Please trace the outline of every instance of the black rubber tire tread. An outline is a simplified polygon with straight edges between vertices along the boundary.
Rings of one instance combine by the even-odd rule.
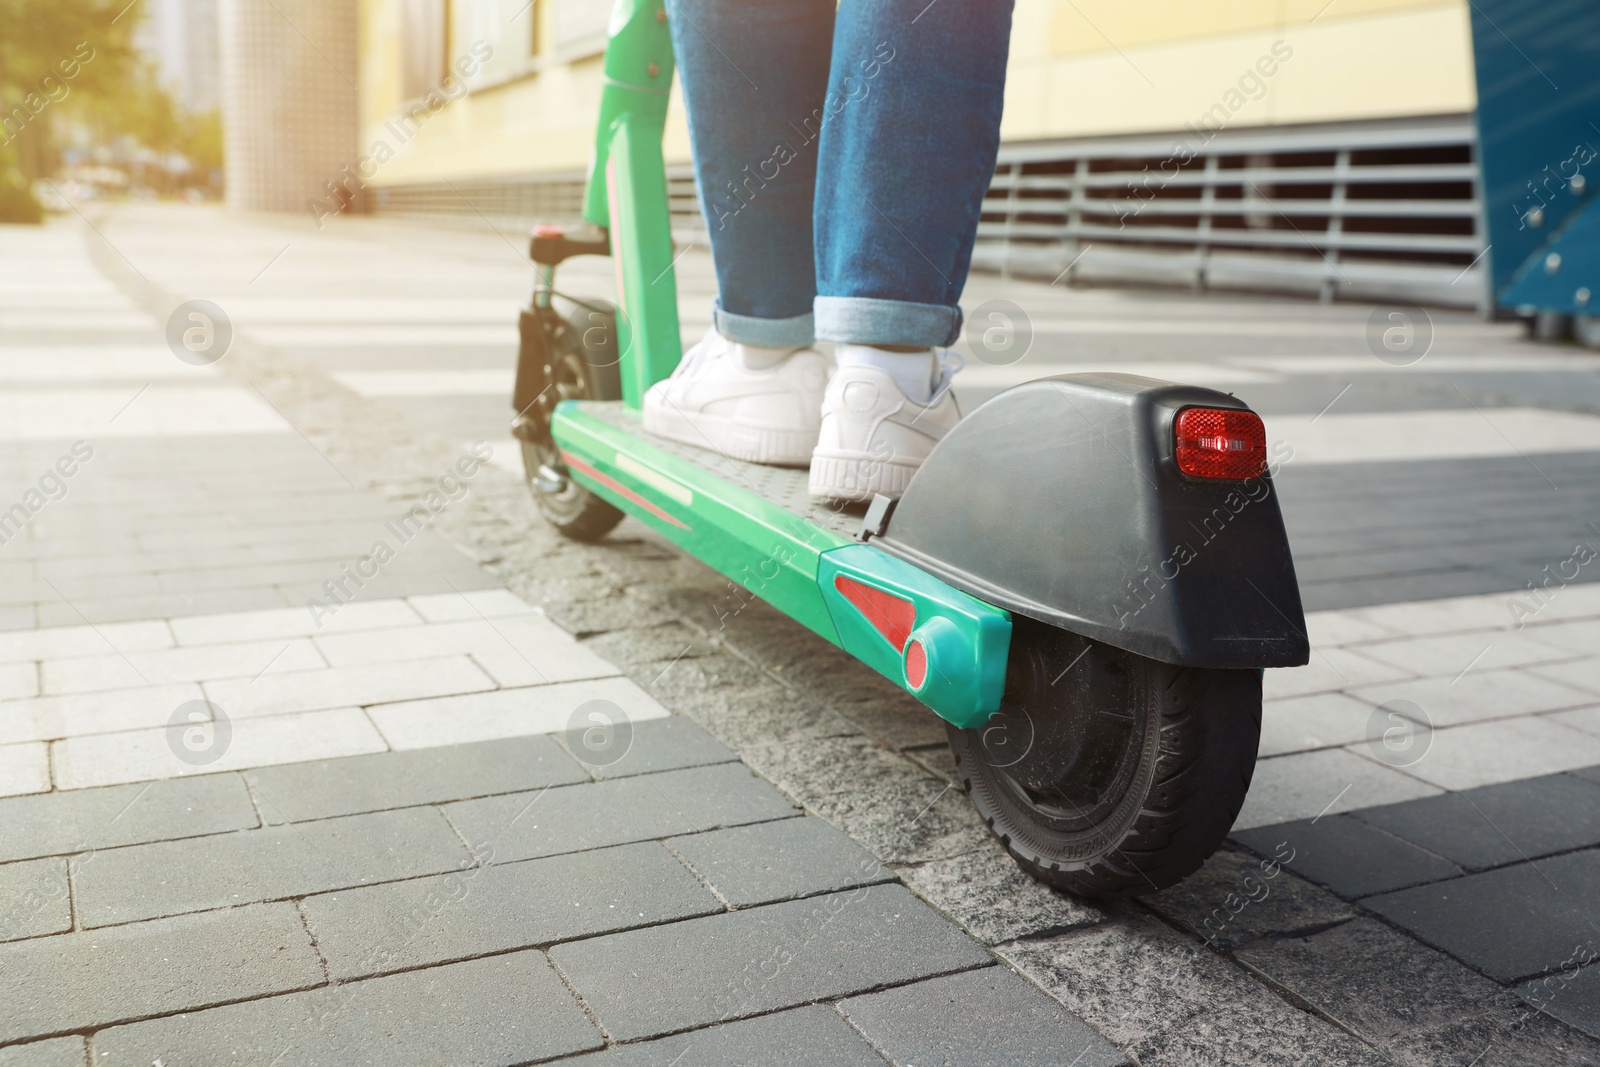
[[[592,493],[586,493],[586,497],[577,512],[569,519],[558,521],[546,514],[546,519],[564,537],[578,542],[591,543],[600,541],[625,518],[625,513]]]
[[[597,498],[592,498],[573,521],[556,527],[562,535],[572,540],[588,543],[599,542],[626,517],[620,510]]]
[[[547,501],[532,483],[539,461],[534,449],[525,442],[522,451],[529,486],[545,519],[566,538],[588,544],[600,541],[625,518],[625,513],[588,490],[579,490],[576,508],[568,514],[547,505]],[[619,363],[612,360],[600,362],[585,361],[583,399],[616,400],[623,398]],[[569,324],[569,336],[577,336],[579,345],[587,334],[581,321],[586,313],[614,317],[616,308],[608,302],[602,301],[582,305],[563,300],[570,309],[563,317]]]
[[[962,783],[980,816],[1024,871],[1043,883],[1084,897],[1126,897],[1167,889],[1198,869],[1223,841],[1239,812],[1252,779],[1261,725],[1261,672],[1257,670],[1212,670],[1177,667],[1138,657],[1147,697],[1156,701],[1159,748],[1152,768],[1142,764],[1135,781],[1144,783],[1145,796],[1136,818],[1093,856],[1073,861],[1028,848],[1019,838],[1038,838],[1038,826],[1026,824],[1029,815],[996,782],[997,771],[981,757],[974,732],[947,727]]]

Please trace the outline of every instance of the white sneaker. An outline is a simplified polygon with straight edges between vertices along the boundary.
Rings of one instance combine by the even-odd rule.
[[[950,390],[951,379],[960,366],[959,357],[947,358],[931,400],[923,404],[908,398],[886,372],[866,366],[841,367],[836,371],[823,399],[821,432],[810,465],[809,488],[812,497],[852,501],[870,500],[876,493],[897,499],[938,441],[955,425],[961,416]]]
[[[713,329],[687,353],[671,377],[650,387],[643,400],[643,429],[652,434],[745,461],[782,466],[805,466],[810,460],[820,431],[822,399],[830,368],[828,358],[809,346],[776,356],[776,361],[766,366],[749,366],[775,357],[772,349],[745,350],[745,346],[727,340]]]

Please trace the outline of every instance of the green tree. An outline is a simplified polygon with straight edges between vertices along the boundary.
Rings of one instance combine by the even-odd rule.
[[[95,101],[115,100],[139,65],[131,42],[140,15],[139,0],[13,0],[0,0],[0,145],[0,221],[38,221],[42,214],[30,190],[32,181],[47,172],[55,157],[48,112],[76,98],[79,106]]]
[[[181,124],[181,142],[178,148],[199,170],[207,172],[222,170],[224,160],[224,142],[221,115],[218,110],[196,114],[185,114]]]

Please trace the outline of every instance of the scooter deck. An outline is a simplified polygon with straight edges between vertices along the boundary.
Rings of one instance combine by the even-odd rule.
[[[844,538],[855,538],[866,512],[866,505],[817,501],[808,494],[808,471],[802,468],[786,468],[741,461],[709,448],[700,448],[647,435],[643,428],[640,413],[621,402],[585,402],[581,405],[584,413],[626,434],[647,439],[654,447],[685,461],[730,484],[741,487],[772,504],[824,530]]]
[[[645,433],[638,413],[621,403],[567,400],[558,405],[550,429],[570,477],[741,586],[896,682],[957,726],[970,727],[985,721],[1001,702],[1011,627],[1009,614],[948,585],[918,567],[854,539],[865,511],[832,507],[809,499],[806,471],[743,463],[711,451],[659,439]]]

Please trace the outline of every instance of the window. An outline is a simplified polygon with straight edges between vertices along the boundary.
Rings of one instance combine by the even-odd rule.
[[[445,47],[445,0],[400,0],[401,93],[404,99],[413,100],[440,86],[446,74]]]
[[[476,72],[464,79],[469,87],[479,87],[500,82],[524,72],[535,53],[535,31],[537,8],[536,0],[454,0],[451,4],[450,49],[452,66],[463,59],[475,60]]]
[[[554,42],[557,49],[565,53],[599,51],[603,49],[612,4],[611,0],[556,0]]]

